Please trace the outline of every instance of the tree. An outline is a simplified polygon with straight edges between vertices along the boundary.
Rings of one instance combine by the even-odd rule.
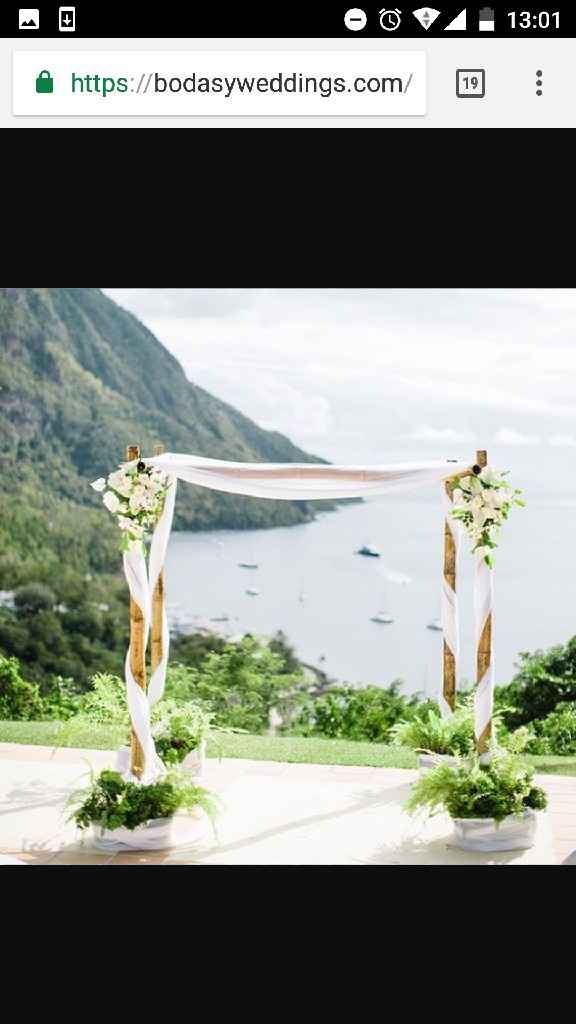
[[[531,654],[527,652],[521,652],[519,670],[510,683],[506,686],[497,688],[496,697],[498,704],[509,707],[504,713],[506,725],[510,728],[515,728],[537,719],[542,719],[555,709],[558,703],[566,701],[576,702],[576,636],[563,645],[557,645],[546,651],[538,650]]]
[[[18,613],[26,615],[31,614],[35,614],[41,611],[49,611],[53,609],[56,599],[52,590],[43,584],[39,583],[29,583],[17,589],[14,595],[14,602]]]

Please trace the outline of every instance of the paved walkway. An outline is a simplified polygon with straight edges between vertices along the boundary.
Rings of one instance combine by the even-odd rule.
[[[191,856],[184,851],[135,852],[110,855],[79,847],[74,826],[64,826],[61,811],[70,789],[85,784],[86,759],[98,770],[113,764],[115,752],[0,744],[0,857],[14,857],[31,864],[68,865],[72,864],[115,865],[210,863],[298,863],[303,849],[309,859],[312,843],[302,846],[307,837],[317,836],[319,827],[326,831],[332,858],[315,860],[305,859],[303,863],[422,863],[422,855],[406,860],[392,860],[390,850],[372,843],[375,854],[349,848],[346,856],[338,856],[351,833],[369,829],[373,839],[385,832],[383,815],[398,807],[399,794],[405,799],[406,786],[418,776],[413,770],[280,763],[237,759],[208,759],[202,784],[220,794],[225,793],[237,819],[221,845],[206,857]],[[538,862],[563,864],[576,850],[576,777],[536,776],[550,798],[546,824],[553,832],[547,859]],[[245,809],[252,806],[262,793],[265,797],[256,827],[245,824]],[[283,807],[275,807],[274,793],[282,793]],[[442,835],[436,864],[447,839]],[[280,849],[286,860],[277,860]],[[274,787],[274,780],[283,781],[281,786]],[[527,857],[522,863],[534,863]]]

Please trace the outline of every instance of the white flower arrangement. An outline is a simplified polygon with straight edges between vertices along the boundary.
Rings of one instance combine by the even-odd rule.
[[[117,517],[118,526],[122,532],[121,551],[129,551],[134,545],[143,544],[147,534],[152,531],[161,512],[165,496],[170,485],[167,475],[160,470],[148,466],[141,460],[137,462],[122,463],[117,470],[109,475],[107,479],[100,478],[91,483],[92,488],[98,492],[104,492],[102,500],[106,508]]]
[[[473,544],[472,551],[483,557],[488,567],[493,568],[492,549],[497,547],[495,538],[513,506],[524,506],[525,502],[518,497],[523,491],[510,487],[504,477],[508,475],[508,471],[499,472],[489,467],[474,467],[474,475],[462,477],[456,483],[452,493],[453,507],[450,514],[454,519],[460,522]]]

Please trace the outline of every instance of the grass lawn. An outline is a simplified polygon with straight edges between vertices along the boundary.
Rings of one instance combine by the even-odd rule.
[[[413,768],[417,766],[417,757],[412,750],[373,743],[319,738],[277,737],[223,733],[208,745],[208,756],[285,762],[384,767]],[[11,743],[50,746],[62,746],[93,749],[116,749],[125,742],[126,734],[123,728],[100,725],[80,726],[75,724],[58,738],[62,726],[60,722],[0,721],[0,743]],[[538,772],[548,774],[576,775],[576,756],[526,756],[526,760],[535,767]]]

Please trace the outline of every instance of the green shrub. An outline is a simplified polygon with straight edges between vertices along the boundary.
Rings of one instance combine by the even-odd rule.
[[[14,600],[15,606],[18,612],[25,615],[32,615],[42,611],[51,611],[56,601],[55,595],[51,589],[41,583],[30,583],[17,589],[14,595]]]
[[[152,714],[152,732],[157,753],[166,766],[180,764],[190,752],[197,749],[208,736],[213,717],[213,713],[201,704],[192,702],[181,705],[172,699],[163,699],[154,706]]]
[[[79,713],[84,698],[73,679],[54,676],[50,682],[44,686],[42,693],[43,708],[42,719],[66,721]]]
[[[400,718],[414,711],[417,701],[416,696],[409,699],[399,694],[400,682],[396,681],[386,688],[371,685],[360,688],[345,686],[334,686],[318,698],[308,700],[294,722],[291,732],[306,736],[320,736],[377,742],[388,742],[391,729]]]
[[[155,819],[172,817],[181,810],[190,813],[199,808],[206,812],[212,821],[216,811],[216,799],[209,791],[192,783],[185,773],[173,771],[151,784],[146,785],[125,781],[119,773],[111,770],[103,770],[98,777],[91,776],[91,783],[89,787],[72,795],[67,806],[73,810],[68,820],[74,820],[80,829],[85,829],[94,824],[106,829],[125,828],[132,831],[140,825]]]
[[[101,672],[95,674],[91,680],[92,688],[84,694],[80,703],[79,718],[92,722],[105,724],[130,725],[130,717],[128,707],[125,682],[117,676],[107,673]]]
[[[442,718],[438,705],[429,702],[419,705],[408,719],[397,723],[390,731],[390,736],[394,745],[408,747],[417,751],[457,756],[472,754],[475,748],[474,723],[474,693],[461,692],[458,696],[456,708],[453,714]],[[504,726],[502,709],[495,709],[492,716],[493,734],[497,746],[507,749],[511,753],[519,754],[527,748],[532,733],[526,729],[511,733]]]
[[[545,719],[533,722],[531,738],[527,748],[530,753],[549,755],[571,755],[576,754],[576,706],[572,704],[559,704]]]
[[[300,672],[289,674],[285,672],[282,657],[272,652],[267,644],[251,637],[246,637],[237,643],[228,643],[222,651],[209,653],[199,668],[176,665],[169,669],[167,676],[166,695],[178,701],[199,701],[213,710],[215,726],[238,728],[254,734],[268,729],[270,709],[275,706],[286,721],[306,698],[304,675]]]
[[[463,755],[471,753],[474,748],[474,717],[467,709],[458,709],[451,715],[443,718],[438,711],[429,710],[424,716],[416,715],[410,719],[396,723],[390,730],[390,737],[394,745],[411,748],[416,751],[436,753],[446,755]]]
[[[15,657],[6,658],[0,654],[0,720],[35,720],[43,718],[44,705],[37,685],[21,679],[19,661]]]
[[[410,814],[424,808],[430,815],[446,810],[452,818],[491,818],[499,822],[509,815],[521,815],[528,807],[537,810],[546,808],[547,800],[545,792],[533,784],[534,771],[507,752],[496,752],[488,764],[481,764],[475,756],[454,766],[443,763],[427,772],[413,785],[411,795],[405,808]]]
[[[568,702],[576,703],[576,636],[564,645],[557,645],[546,651],[538,650],[532,654],[524,652],[520,655],[520,666],[518,672],[507,686],[496,688],[496,702],[509,705],[504,719],[509,728],[527,724],[538,719],[543,719],[554,710],[559,703]]]

